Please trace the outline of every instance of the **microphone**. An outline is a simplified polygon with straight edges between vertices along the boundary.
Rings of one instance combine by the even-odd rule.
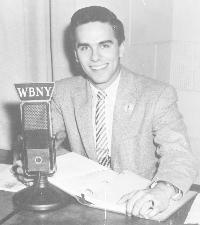
[[[53,141],[51,129],[50,114],[50,102],[30,102],[21,104],[22,126],[23,130],[23,134],[22,134],[24,142],[24,154],[25,172],[28,174],[32,174],[39,171],[48,174],[52,173],[54,171],[55,161],[55,150],[53,153]]]
[[[50,103],[54,87],[54,82],[48,83],[29,83],[15,84],[15,87],[21,101],[20,108],[22,131],[22,159],[24,171],[26,176],[35,178],[33,186],[24,189],[14,195],[13,200],[16,206],[22,209],[38,211],[51,210],[59,208],[65,204],[64,192],[52,185],[48,181],[48,176],[52,176],[56,170],[56,152],[54,148],[54,142],[55,138],[53,138],[52,133]]]

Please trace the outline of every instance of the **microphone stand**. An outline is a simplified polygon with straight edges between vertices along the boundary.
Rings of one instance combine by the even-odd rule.
[[[66,193],[49,183],[47,175],[41,172],[38,172],[38,175],[36,179],[36,182],[34,182],[33,186],[28,187],[20,191],[14,195],[13,200],[15,206],[20,208],[21,209],[37,211],[41,211],[54,210],[63,207],[66,203]]]

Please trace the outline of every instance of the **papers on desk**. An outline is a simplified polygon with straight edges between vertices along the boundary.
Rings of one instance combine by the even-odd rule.
[[[11,170],[12,166],[7,164],[0,164],[0,190],[8,191],[12,192],[16,192],[25,188],[26,186],[17,180],[15,176],[11,173]]]
[[[54,176],[49,178],[50,182],[67,193],[75,197],[79,202],[88,206],[101,209],[126,214],[126,204],[116,204],[119,200],[124,194],[141,189],[145,188],[149,185],[151,181],[144,178],[133,173],[134,172],[126,171],[120,174],[114,171],[102,166],[95,162],[87,158],[72,152],[67,154],[57,157],[57,171]],[[177,201],[171,201],[169,208],[152,219],[154,220],[161,221],[165,220],[194,196],[197,193],[189,191],[181,200]]]
[[[195,199],[193,203],[186,219],[184,223],[185,224],[200,224],[200,194],[198,194]]]
[[[135,174],[131,172],[126,171],[120,174],[101,165],[93,161],[75,153],[69,153],[62,156],[57,157],[57,166],[58,168],[56,174],[48,180],[53,184],[74,197],[78,196],[79,202],[80,202],[79,196],[80,197],[84,196],[84,199],[93,204],[88,204],[92,207],[113,211],[125,214],[126,210],[125,204],[117,204],[120,198],[125,194],[141,188],[146,188],[150,183],[150,181]]]

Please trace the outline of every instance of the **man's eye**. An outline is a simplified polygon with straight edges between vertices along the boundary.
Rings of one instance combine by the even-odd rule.
[[[86,51],[90,48],[87,46],[80,46],[79,49],[81,51]]]
[[[101,47],[102,49],[107,48],[111,47],[110,46],[110,44],[105,43],[101,45]]]

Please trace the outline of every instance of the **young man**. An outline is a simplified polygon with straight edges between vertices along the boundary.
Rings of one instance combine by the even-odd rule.
[[[127,214],[149,218],[166,209],[170,199],[180,198],[190,187],[196,175],[195,161],[188,142],[185,126],[176,104],[177,98],[174,89],[166,84],[133,73],[120,64],[120,59],[123,55],[124,49],[124,30],[122,24],[113,13],[104,7],[93,6],[78,10],[71,18],[70,33],[76,61],[82,67],[82,74],[56,82],[56,86],[52,103],[52,114],[53,130],[57,137],[57,151],[61,148],[61,143],[65,138],[69,144],[67,150],[76,152],[109,167],[114,170],[120,172],[124,170],[129,170],[142,176],[152,180],[152,185],[147,189],[139,191],[135,194],[130,192],[119,201],[127,203]]]
[[[167,85],[133,73],[120,64],[120,59],[123,55],[124,49],[124,30],[122,24],[113,13],[104,7],[93,6],[78,10],[72,17],[70,27],[71,36],[75,57],[82,69],[82,75],[62,80],[56,83],[56,88],[52,106],[52,113],[53,129],[58,138],[60,134],[66,134],[70,150],[83,155],[119,172],[127,169],[152,180],[152,186],[148,189],[139,191],[135,194],[131,193],[122,198],[120,202],[127,201],[127,214],[149,218],[166,209],[170,199],[180,198],[190,187],[196,175],[195,161],[192,155],[188,141],[185,126],[176,104],[177,98],[174,89]],[[102,104],[98,96],[100,90],[100,96],[107,95]]]

